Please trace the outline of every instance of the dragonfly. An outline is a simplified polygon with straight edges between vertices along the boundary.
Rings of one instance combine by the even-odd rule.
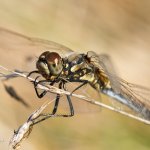
[[[89,51],[86,53],[78,53],[71,49],[67,47],[57,43],[50,41],[42,39],[29,37],[4,28],[0,28],[0,49],[2,58],[8,58],[11,60],[12,55],[14,63],[16,60],[17,67],[21,67],[19,65],[25,63],[21,56],[23,54],[26,58],[30,58],[30,55],[36,52],[39,56],[36,62],[36,70],[31,71],[28,75],[28,77],[35,73],[40,75],[45,79],[37,81],[39,76],[36,77],[34,84],[35,91],[38,97],[40,98],[44,97],[47,91],[43,91],[40,94],[37,89],[38,84],[47,83],[53,86],[53,85],[57,84],[60,89],[66,90],[66,84],[71,82],[72,83],[80,83],[80,85],[73,90],[72,93],[76,91],[80,90],[80,88],[86,85],[89,85],[100,94],[103,94],[109,97],[114,101],[116,101],[132,110],[134,113],[147,120],[150,120],[150,102],[148,98],[146,98],[150,96],[150,90],[142,86],[130,83],[118,77],[113,66],[110,56],[106,54],[98,54],[93,51]],[[74,105],[72,104],[71,95],[66,95],[69,106],[70,113],[63,117],[70,117],[74,116]],[[61,96],[57,94],[53,110],[51,115],[56,114],[58,109]],[[12,62],[8,63],[9,67],[12,66]],[[3,50],[6,50],[10,53],[3,52]],[[14,58],[14,54],[16,54],[17,58],[18,59]],[[1,64],[4,61],[0,60]]]

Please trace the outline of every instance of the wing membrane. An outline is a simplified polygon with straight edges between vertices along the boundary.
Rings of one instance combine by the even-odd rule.
[[[118,79],[120,80],[121,88],[121,92],[122,94],[127,96],[127,98],[129,98],[136,102],[140,102],[144,104],[146,106],[150,108],[150,97],[149,99],[150,93],[150,89],[148,89],[148,88],[133,84],[129,83],[126,81],[122,79]]]
[[[122,79],[117,76],[112,62],[109,56],[105,54],[99,55],[93,52],[89,52],[88,57],[89,57],[91,62],[94,66],[99,68],[102,73],[103,71],[104,76],[107,76],[110,81],[111,88],[106,89],[102,90],[102,92],[112,98],[125,105],[131,109],[135,112],[139,114],[146,119],[150,120],[150,89],[142,86],[129,83]]]
[[[88,54],[87,54],[91,61],[91,63],[102,71],[103,71],[106,76],[108,76],[108,77],[110,81],[111,86],[116,93],[119,93],[120,91],[120,83],[117,81],[116,76],[117,78],[115,68],[113,65],[111,58],[108,56],[110,55],[104,54],[97,55],[95,52],[91,51],[89,51]]]
[[[0,63],[5,66],[5,63],[8,67],[12,66],[16,66],[18,69],[22,69],[25,65],[26,67],[27,60],[32,60],[30,59],[36,56],[39,56],[42,52],[47,51],[51,51],[59,53],[62,57],[63,57],[68,54],[73,52],[72,50],[60,44],[50,41],[36,38],[32,38],[15,32],[8,30],[4,28],[0,27],[0,48],[1,58]],[[9,62],[7,61],[6,63],[6,60],[9,60]],[[8,66],[7,64],[8,62]],[[26,69],[25,67],[24,69]]]
[[[32,38],[0,27],[0,51],[1,55],[0,64],[11,69],[14,69],[14,65],[17,69],[25,69],[27,72],[27,66],[32,66],[30,59],[31,58],[35,57],[36,55],[39,56],[43,51],[47,51],[47,50],[59,53],[63,58],[73,52],[71,49],[64,46],[60,44],[50,41],[36,38]],[[125,98],[131,102],[135,103],[141,107],[146,107],[149,111],[150,109],[149,99],[150,93],[150,89],[137,85],[132,84],[125,81],[117,77],[113,64],[109,56],[105,54],[97,55],[96,53],[92,52],[88,52],[87,56],[91,59],[91,63],[97,67],[104,72],[109,79],[114,93],[124,96]],[[139,110],[142,111],[143,109]]]

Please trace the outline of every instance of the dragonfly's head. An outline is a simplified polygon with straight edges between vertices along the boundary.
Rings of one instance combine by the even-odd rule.
[[[39,71],[43,77],[48,78],[46,77],[54,76],[58,76],[61,72],[63,67],[63,63],[62,59],[58,53],[54,52],[51,52],[48,51],[44,52],[40,55],[36,64],[36,66]]]

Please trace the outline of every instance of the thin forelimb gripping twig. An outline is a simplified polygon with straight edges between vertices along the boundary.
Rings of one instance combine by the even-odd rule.
[[[133,119],[137,120],[146,124],[150,125],[150,121],[139,117],[133,115],[123,111],[107,105],[105,104],[90,98],[87,98],[87,97],[83,95],[75,94],[73,93],[72,95],[70,92],[62,90],[63,89],[59,89],[56,87],[48,85],[49,86],[45,85],[38,84],[37,88],[48,91],[48,92],[64,95],[70,95],[74,97],[78,98],[78,100],[83,100],[87,102],[98,106],[103,107],[105,108],[113,111],[124,115]],[[18,76],[22,77],[27,78],[27,75],[24,74],[24,73],[16,71],[11,71],[6,68],[2,66],[0,66],[0,69],[4,69],[4,70],[9,72],[12,73],[13,77],[15,73]],[[29,77],[28,78],[31,81],[36,81],[33,78]]]

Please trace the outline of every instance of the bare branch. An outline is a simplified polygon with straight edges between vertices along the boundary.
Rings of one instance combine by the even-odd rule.
[[[48,91],[48,92],[64,95],[70,95],[74,97],[78,98],[78,100],[83,100],[89,103],[105,108],[121,114],[131,118],[137,120],[146,124],[150,125],[150,121],[139,117],[128,113],[123,111],[107,105],[98,101],[95,100],[87,97],[83,95],[75,94],[71,94],[70,92],[62,90],[63,89],[58,89],[58,88],[53,86],[47,85],[38,84],[37,88]],[[19,72],[17,71],[12,71],[2,66],[0,66],[0,69],[2,69],[6,71],[10,72],[10,76],[16,74],[16,76],[18,76],[22,77],[27,78],[27,75],[26,75],[20,71]],[[36,80],[30,77],[28,77],[28,80],[33,81],[34,81]],[[36,82],[38,82],[37,80]]]
[[[47,119],[51,117],[61,117],[61,115],[50,115],[46,117],[41,119],[40,117],[43,116],[41,113],[52,101],[49,102],[43,105],[38,109],[32,113],[26,122],[16,131],[15,131],[13,136],[10,142],[11,147],[14,149],[18,148],[22,140],[28,137],[34,125],[40,122],[45,120],[45,118]],[[113,111],[121,114],[126,116],[144,123],[150,125],[150,121],[133,115],[129,113],[123,111],[107,105],[105,104],[90,98],[85,97],[87,96],[76,94],[71,94],[70,92],[66,91],[63,90],[53,86],[47,85],[38,84],[37,87],[38,88],[42,90],[45,90],[52,93],[64,95],[70,95],[74,97],[78,98],[78,100],[83,100],[89,103],[100,106]],[[7,72],[6,76],[4,73],[0,73],[1,80],[7,80],[16,77],[21,77],[26,78],[30,81],[38,82],[37,80],[35,81],[35,79],[30,77],[27,78],[27,77],[28,76],[23,73],[25,72],[17,71],[12,71],[2,66],[0,66],[0,70],[6,71]]]
[[[10,149],[18,149],[20,146],[21,142],[27,138],[28,138],[28,137],[30,134],[33,128],[33,126],[36,124],[33,122],[37,122],[37,121],[41,114],[43,110],[47,108],[49,104],[51,104],[54,100],[50,101],[49,101],[44,104],[39,108],[32,113],[24,124],[19,127],[17,131],[14,131],[14,134],[10,141],[9,145],[10,147]],[[51,117],[55,116],[56,117],[55,115],[51,115],[50,117]]]
[[[11,138],[10,145],[11,148],[16,149],[20,146],[21,141],[25,139],[29,136],[34,125],[51,117],[61,117],[64,115],[53,115],[49,114],[49,115],[45,117],[42,113],[42,112],[48,105],[54,101],[55,100],[51,101],[50,101],[43,105],[38,109],[32,113],[25,123],[21,126],[19,128],[16,132],[15,130],[13,137]],[[66,91],[63,90],[53,86],[47,85],[38,84],[37,87],[38,88],[42,90],[46,90],[48,92],[64,95],[70,95],[74,97],[78,98],[78,100],[82,100],[92,104],[97,105],[121,114],[126,116],[144,123],[150,125],[150,121],[133,115],[131,114],[115,108],[100,102],[90,98],[85,97],[87,96],[76,94],[71,94],[70,92]],[[21,77],[26,78],[30,81],[38,82],[37,80],[35,81],[35,79],[30,77],[27,78],[27,75],[24,74],[24,72],[18,71],[12,71],[2,66],[0,66],[0,70],[6,71],[7,72],[6,76],[4,73],[1,73],[2,78],[3,77],[1,80],[5,80],[10,79],[16,77]],[[41,118],[42,117],[44,118]]]

